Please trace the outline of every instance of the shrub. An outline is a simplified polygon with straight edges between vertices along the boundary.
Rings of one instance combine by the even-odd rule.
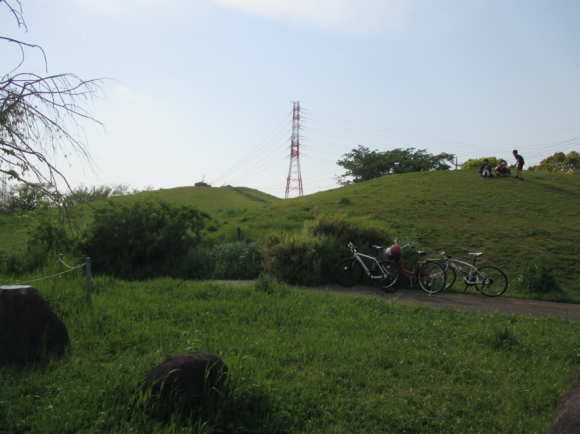
[[[73,238],[66,229],[62,221],[58,221],[56,217],[51,212],[36,212],[33,216],[33,222],[30,231],[30,238],[28,242],[29,250],[34,249],[46,252],[63,253],[70,251],[74,242]]]
[[[31,274],[35,272],[44,265],[46,264],[48,256],[46,250],[37,247],[33,247],[24,252],[15,251],[11,252],[0,252],[0,274],[6,274],[14,276],[20,276],[26,274]]]
[[[262,265],[265,271],[273,276],[294,284],[310,286],[317,286],[323,282],[322,260],[328,237],[318,236],[303,233],[290,236],[271,234],[267,237],[262,253],[263,260]]]
[[[213,268],[210,259],[209,253],[210,249],[201,245],[197,245],[189,248],[187,255],[180,265],[178,275],[183,278],[198,279],[207,279],[211,278]]]
[[[145,278],[162,275],[175,275],[190,248],[198,244],[202,240],[201,232],[210,216],[193,207],[173,205],[163,202],[147,202],[143,201],[126,205],[110,202],[107,207],[95,210],[95,218],[78,247],[87,255],[91,257],[95,272],[108,274],[123,278]]]
[[[298,234],[289,235],[279,234],[270,234],[267,238],[262,249],[262,265],[265,271],[273,276],[294,284],[316,286],[322,283],[330,283],[334,281],[334,268],[338,261],[350,253],[346,247],[349,242],[353,242],[361,252],[369,252],[371,244],[386,242],[389,236],[388,231],[383,224],[363,217],[354,217],[350,218],[343,215],[322,215],[311,221],[305,222],[302,231]]]
[[[472,159],[467,159],[461,166],[461,170],[478,170],[483,163],[484,159],[487,159],[489,164],[492,168],[496,167],[501,159],[492,156],[492,157]]]
[[[560,292],[563,290],[557,281],[556,277],[549,267],[544,263],[540,261],[535,261],[533,262],[527,262],[521,266],[514,280],[516,286],[520,289],[527,292],[545,294],[553,291]]]

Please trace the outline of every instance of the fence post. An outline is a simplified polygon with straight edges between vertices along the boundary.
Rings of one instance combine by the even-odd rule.
[[[91,259],[90,257],[86,257],[86,297],[88,302],[90,303],[91,301]]]
[[[237,227],[237,241],[239,242],[241,239],[241,231],[240,227]]]

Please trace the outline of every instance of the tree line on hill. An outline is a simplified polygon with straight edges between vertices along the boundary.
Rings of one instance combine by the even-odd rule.
[[[529,166],[526,170],[535,171],[544,171],[556,173],[565,173],[576,174],[580,173],[580,154],[574,150],[565,155],[563,152],[557,152],[552,156],[548,157],[540,162],[540,164],[535,166]],[[466,160],[461,166],[462,170],[478,170],[482,164],[484,159],[488,160],[489,165],[493,167],[497,165],[503,159],[492,156],[483,158],[471,159]],[[512,164],[512,169],[516,164]]]
[[[346,173],[335,178],[338,184],[343,185],[347,185],[370,180],[385,175],[438,170],[449,170],[455,158],[454,154],[442,153],[434,155],[429,153],[424,149],[419,149],[411,148],[403,149],[399,148],[383,152],[376,150],[372,151],[368,148],[359,144],[358,148],[354,149],[349,153],[343,155],[343,158],[336,163],[347,170]]]
[[[372,151],[366,147],[360,145],[349,153],[344,154],[342,159],[337,161],[338,165],[346,169],[345,173],[336,177],[337,183],[344,186],[369,180],[386,175],[437,170],[449,170],[452,166],[456,156],[448,153],[431,154],[425,149],[418,150],[414,148],[398,149],[381,152],[377,150]],[[580,154],[574,150],[566,154],[559,152],[541,161],[539,165],[531,166],[526,170],[577,174],[580,170]],[[497,166],[503,159],[492,156],[466,160],[461,166],[461,170],[478,170],[486,158],[492,167]]]
[[[0,214],[9,214],[32,211],[45,207],[49,208],[54,206],[52,199],[46,192],[51,187],[47,185],[40,187],[35,184],[19,183],[10,186],[0,197]],[[112,197],[129,195],[139,193],[143,191],[151,191],[155,188],[149,185],[142,190],[131,188],[126,184],[109,184],[111,185],[89,186],[80,186],[73,188],[69,194],[61,197],[60,204],[70,207],[82,203],[88,203]]]

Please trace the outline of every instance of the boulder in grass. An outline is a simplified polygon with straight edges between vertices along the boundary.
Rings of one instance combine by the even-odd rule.
[[[155,401],[160,400],[168,404],[167,400],[180,396],[198,402],[204,394],[215,388],[219,388],[227,376],[228,369],[224,362],[217,356],[209,353],[196,351],[197,352],[188,352],[171,357],[162,362],[151,370],[139,384],[136,389],[144,393],[149,389],[151,394]]]
[[[575,381],[570,389],[565,393],[561,395],[558,399],[557,405],[553,420],[548,430],[547,434],[576,434],[580,433],[580,370]]]
[[[0,286],[0,360],[21,364],[39,360],[45,354],[62,355],[70,343],[68,332],[64,324],[50,308],[48,304],[37,290],[30,286],[13,285],[13,286]]]

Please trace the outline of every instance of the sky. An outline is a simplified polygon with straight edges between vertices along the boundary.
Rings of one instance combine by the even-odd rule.
[[[94,164],[73,157],[56,156],[56,163],[72,185],[124,184],[136,189],[190,186],[203,179],[215,187],[230,185],[251,187],[284,198],[288,173],[293,101],[300,101],[300,164],[304,195],[338,187],[335,177],[345,172],[336,162],[359,145],[382,151],[403,147],[455,154],[459,164],[468,159],[493,156],[513,162],[512,150],[516,148],[530,166],[557,152],[580,151],[580,1],[572,0],[167,0],[21,0],[27,31],[18,27],[5,6],[0,3],[0,35],[43,46],[50,74],[71,72],[85,79],[103,78],[101,96],[87,106],[104,127],[86,124],[86,141]],[[12,44],[0,44],[0,76],[15,68],[21,52]],[[40,50],[27,50],[25,61],[18,71],[46,73]]]

